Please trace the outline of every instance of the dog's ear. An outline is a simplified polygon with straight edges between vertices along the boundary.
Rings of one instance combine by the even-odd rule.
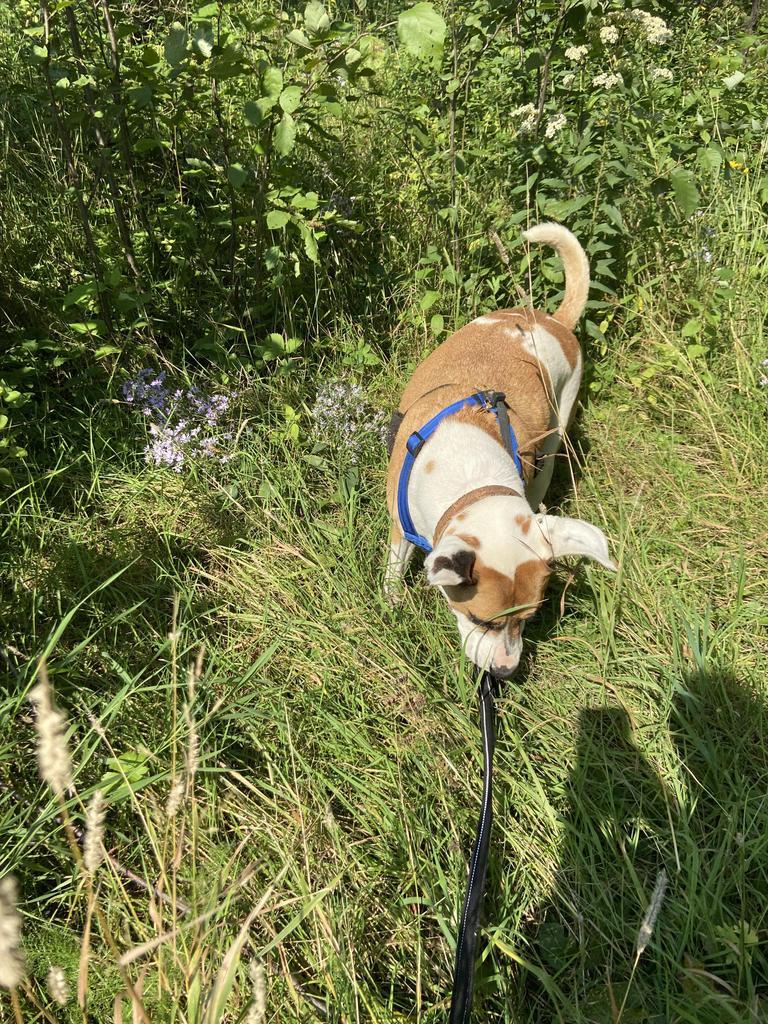
[[[615,571],[617,567],[610,557],[606,538],[599,528],[582,520],[561,516],[537,515],[536,518],[552,550],[552,557],[556,559],[562,557],[572,555],[593,559],[608,569]]]
[[[425,566],[428,582],[433,585],[440,586],[451,586],[470,585],[476,582],[474,576],[475,552],[463,542],[452,536],[448,536],[441,539],[439,543],[425,559]]]

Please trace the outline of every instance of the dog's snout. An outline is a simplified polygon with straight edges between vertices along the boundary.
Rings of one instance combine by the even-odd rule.
[[[517,671],[517,663],[512,667],[503,668],[494,661],[489,670],[491,675],[497,678],[504,679],[508,679]]]

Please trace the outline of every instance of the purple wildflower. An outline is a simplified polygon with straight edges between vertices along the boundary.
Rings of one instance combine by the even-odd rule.
[[[345,381],[336,380],[324,383],[318,390],[312,413],[317,437],[347,452],[356,461],[373,438],[385,442],[388,429],[387,417],[385,411],[373,409],[366,399],[362,387]]]
[[[122,387],[123,396],[127,403],[138,405],[149,422],[151,440],[143,452],[148,463],[180,473],[187,460],[198,458],[214,459],[221,463],[229,461],[230,456],[221,452],[221,446],[232,440],[232,432],[220,429],[220,420],[230,411],[232,396],[217,394],[206,397],[195,384],[185,390],[179,387],[171,388],[166,381],[166,373],[148,368],[140,370],[135,379],[125,382]]]

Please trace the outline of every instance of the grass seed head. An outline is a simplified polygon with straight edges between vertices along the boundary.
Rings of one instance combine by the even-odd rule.
[[[17,884],[14,876],[7,876],[0,880],[0,986],[9,989],[15,989],[24,978],[24,958],[20,948],[21,936],[21,918],[17,908]]]
[[[52,1000],[60,1006],[64,1006],[68,1002],[70,993],[66,976],[63,968],[56,966],[50,966],[47,977],[47,989]]]
[[[106,806],[104,795],[101,790],[96,790],[87,808],[85,833],[83,845],[83,857],[86,870],[92,875],[97,871],[104,857],[103,841]]]
[[[63,796],[67,790],[71,789],[73,784],[71,758],[66,739],[67,720],[64,713],[53,706],[51,689],[45,665],[42,661],[39,667],[39,682],[29,693],[29,700],[36,706],[35,728],[38,736],[37,753],[40,776],[50,787],[56,796]]]
[[[643,954],[652,936],[653,930],[663,902],[668,881],[666,872],[663,870],[659,872],[651,899],[637,936],[635,949],[637,959]]]
[[[251,961],[249,970],[252,986],[252,1001],[246,1020],[247,1024],[262,1024],[266,1016],[266,976],[264,966],[261,962]]]

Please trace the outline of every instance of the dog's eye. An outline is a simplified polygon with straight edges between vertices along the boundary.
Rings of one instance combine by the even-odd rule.
[[[486,620],[476,616],[470,612],[468,613],[468,617],[473,624],[484,629],[499,632],[504,629],[504,621],[499,619],[493,620]]]

